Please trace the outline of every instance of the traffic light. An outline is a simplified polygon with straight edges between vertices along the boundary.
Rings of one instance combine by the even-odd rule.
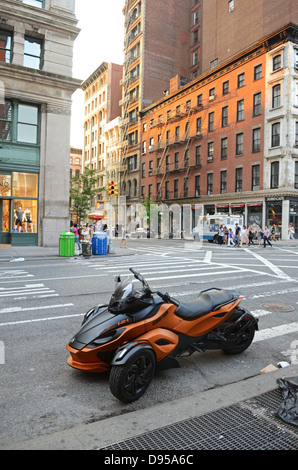
[[[118,195],[118,184],[113,181],[110,181],[108,184],[108,194],[111,198],[112,197],[116,195]]]

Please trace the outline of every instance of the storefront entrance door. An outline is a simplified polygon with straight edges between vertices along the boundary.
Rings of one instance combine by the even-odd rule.
[[[1,222],[0,231],[0,244],[10,244],[11,242],[10,225],[10,210],[11,204],[10,200],[9,200],[4,199],[0,200],[0,224]]]

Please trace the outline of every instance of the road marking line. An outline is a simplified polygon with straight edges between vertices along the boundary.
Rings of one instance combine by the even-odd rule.
[[[295,323],[286,324],[262,330],[256,331],[254,342],[262,341],[265,340],[288,334],[290,334],[294,333],[298,331],[298,322],[293,322]]]
[[[253,256],[260,261],[270,269],[278,276],[285,279],[290,279],[290,276],[289,276],[276,266],[268,260],[264,258],[258,254],[254,252],[253,252],[246,248],[245,250],[246,252],[250,252],[252,256]]]
[[[69,303],[67,304],[54,305],[46,306],[30,307],[26,308],[20,307],[14,307],[2,309],[0,310],[0,314],[3,313],[16,313],[28,311],[40,310],[56,308],[69,307],[75,305],[71,303]]]

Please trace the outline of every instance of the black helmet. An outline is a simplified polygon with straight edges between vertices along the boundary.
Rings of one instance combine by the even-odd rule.
[[[123,312],[128,309],[130,313],[136,312],[144,308],[148,305],[148,295],[144,294],[145,293],[134,288],[134,284],[128,280],[120,283],[114,292],[111,297],[110,302],[108,307],[110,312],[117,313]]]

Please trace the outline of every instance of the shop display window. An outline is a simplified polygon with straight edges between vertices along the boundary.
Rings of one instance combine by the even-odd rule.
[[[28,197],[37,198],[38,192],[38,175],[30,173],[13,173],[13,197]]]
[[[14,232],[22,233],[37,233],[37,200],[27,200],[21,199],[14,201]]]
[[[0,174],[0,197],[7,197],[11,196],[11,175]]]

